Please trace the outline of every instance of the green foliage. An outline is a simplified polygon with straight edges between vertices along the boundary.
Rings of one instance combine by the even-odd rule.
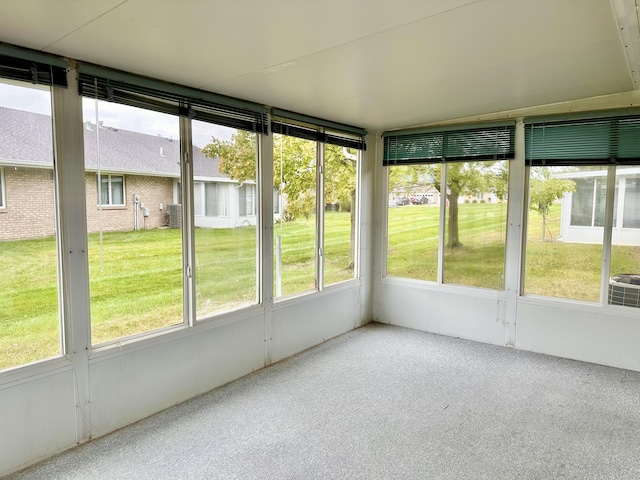
[[[575,191],[576,185],[573,180],[557,178],[552,176],[550,168],[544,167],[538,167],[531,170],[532,172],[529,184],[529,208],[534,211],[538,212],[542,217],[542,240],[545,240],[548,218],[550,214],[552,205],[563,197],[565,193]]]
[[[315,210],[316,204],[316,142],[285,135],[274,134],[274,186],[285,198],[284,219],[291,220],[304,217],[308,219]],[[234,133],[229,141],[214,138],[201,150],[207,157],[219,159],[219,170],[233,179],[242,182],[256,179],[256,134],[240,130]],[[355,152],[344,152],[341,146],[325,145],[325,203],[339,205],[341,211],[349,211],[351,207],[352,197],[356,187],[356,162],[349,157],[355,156]]]
[[[576,185],[573,180],[552,177],[549,168],[543,167],[538,167],[532,171],[529,188],[530,192],[530,209],[535,211],[544,216],[548,214],[550,209],[554,202],[562,198],[565,193],[575,191]]]
[[[219,172],[225,174],[241,183],[245,181],[256,179],[257,139],[256,134],[243,130],[237,130],[232,136],[230,141],[222,140],[212,137],[211,141],[202,150],[203,154],[213,159],[219,158]]]

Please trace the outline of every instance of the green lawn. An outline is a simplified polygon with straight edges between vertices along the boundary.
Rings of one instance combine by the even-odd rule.
[[[101,253],[98,234],[89,235],[89,248],[92,336],[94,344],[179,323],[182,319],[182,243],[180,230],[164,229],[146,231],[104,233]],[[54,356],[60,352],[55,240],[47,239],[0,243],[0,266],[4,272],[0,279],[0,369]],[[233,229],[196,229],[196,305],[198,318],[228,309],[256,303],[256,243],[254,227]],[[593,301],[599,301],[601,246],[557,242],[559,226],[557,208],[547,224],[547,241],[542,241],[540,216],[531,213],[525,272],[525,293]],[[460,239],[464,247],[444,252],[444,279],[446,283],[501,289],[503,285],[506,204],[462,204],[460,208]],[[433,281],[437,280],[439,209],[433,205],[389,208],[388,275]],[[314,289],[315,239],[315,217],[310,217],[275,227],[274,234],[283,236],[283,295]],[[325,285],[354,277],[350,263],[350,213],[326,212],[325,231]],[[614,246],[611,271],[624,273],[635,272],[640,258],[640,247]]]
[[[155,230],[104,233],[101,249],[98,234],[89,235],[89,259],[92,343],[95,344],[180,323],[183,318],[182,238],[180,229],[159,229]],[[0,369],[58,355],[60,351],[57,274],[57,258],[54,238],[0,243],[0,267],[4,270],[0,280]],[[256,235],[253,226],[233,229],[195,229],[196,260],[196,310],[198,319],[214,313],[256,303]],[[315,218],[307,220],[284,223],[283,234],[287,240],[283,249],[283,275],[288,293],[303,291],[313,286],[315,254]],[[354,277],[349,265],[350,241],[350,213],[327,212],[325,223],[325,285]]]
[[[600,297],[600,284],[602,249],[601,245],[566,243],[558,240],[560,205],[554,205],[547,223],[545,241],[542,241],[542,217],[534,212],[530,212],[524,276],[524,293],[597,302]],[[444,251],[444,283],[491,288],[503,288],[505,222],[506,204],[461,204],[459,213],[460,239],[464,248]],[[433,281],[437,281],[437,267],[439,220],[439,206],[417,206],[389,207],[388,249],[387,270],[388,275]],[[628,246],[614,246],[612,250],[611,271],[625,273],[636,272],[640,263],[640,247]]]

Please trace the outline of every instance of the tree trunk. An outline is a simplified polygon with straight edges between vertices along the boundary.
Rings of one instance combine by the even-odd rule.
[[[458,207],[459,193],[454,191],[445,196],[449,202],[448,209],[449,213],[448,217],[447,230],[448,235],[446,248],[455,248],[464,246],[460,242],[459,238],[458,219]]]

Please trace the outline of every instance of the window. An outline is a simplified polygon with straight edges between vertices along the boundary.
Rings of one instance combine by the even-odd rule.
[[[440,186],[437,180],[441,178],[441,165],[421,165],[389,166],[388,171],[389,197],[388,206],[387,274],[391,276],[417,279],[436,282],[438,278],[438,262],[440,219]],[[430,199],[423,203],[422,198],[428,198],[430,194]]]
[[[218,217],[229,217],[228,205],[229,199],[229,186],[225,183],[201,182],[194,182],[194,194],[195,216]]]
[[[239,188],[238,192],[239,210],[239,215],[244,216],[251,216],[255,215],[255,185],[249,184],[242,184]]]
[[[639,269],[636,258],[640,237],[637,233],[637,180],[640,169],[636,165],[640,158],[640,117],[607,117],[603,118],[557,120],[534,122],[526,125],[525,136],[526,156],[529,169],[529,208],[524,279],[524,293],[594,302],[609,297],[609,303],[628,305],[624,292],[638,296],[634,286],[635,278],[630,278],[627,286],[617,284],[616,278],[623,284],[620,274],[633,276]],[[603,265],[609,266],[610,278],[602,278]],[[611,205],[607,201],[609,185],[613,189]],[[611,238],[611,258],[604,258],[606,253]],[[611,231],[604,231],[607,224],[611,224]],[[602,291],[607,284],[610,292]]]
[[[99,344],[183,323],[183,279],[182,228],[159,228],[168,224],[166,206],[174,203],[174,182],[181,181],[180,158],[179,125],[178,117],[144,109],[92,99],[84,98],[83,103],[87,200],[87,223],[88,233],[91,329],[92,344]],[[101,173],[108,170],[128,171],[126,186],[129,201],[125,201],[124,176]],[[92,201],[99,197],[104,205],[125,207],[114,209],[97,208]],[[101,182],[93,180],[97,174]]]
[[[282,197],[283,209],[274,228],[274,275],[274,283],[277,297],[308,291],[318,287],[317,270],[316,178],[317,142],[281,134],[274,134],[274,181],[277,185]]]
[[[505,244],[506,240],[507,209],[508,161],[480,161],[446,163],[446,176],[447,182],[445,212],[445,242],[443,280],[446,283],[495,289],[500,290],[504,289]],[[491,199],[497,200],[491,203]]]
[[[212,217],[224,217],[228,216],[228,204],[229,192],[228,185],[223,183],[205,183],[205,215]]]
[[[357,185],[357,176],[359,156],[360,151],[337,145],[326,144],[324,148],[324,200],[323,277],[322,281],[324,286],[354,278],[356,257]]]
[[[600,279],[602,256],[603,229],[594,225],[594,211],[596,178],[583,178],[593,172],[587,167],[541,167],[530,167],[526,257],[524,277],[524,292],[531,294],[597,302],[600,297]],[[598,182],[606,187],[606,178],[599,177]]]
[[[247,218],[247,209],[254,215],[255,182],[257,177],[257,134],[225,127],[193,120],[194,143],[202,144],[202,148],[194,146],[194,171],[201,177],[225,177],[226,182],[194,183],[195,214],[202,217],[196,217],[195,243],[196,319],[205,319],[217,313],[250,306],[258,302],[257,274],[258,256],[258,233],[255,216]],[[230,208],[229,195],[238,195],[237,201],[241,209]],[[220,155],[224,152],[234,152],[228,155]]]
[[[475,287],[504,289],[504,279],[509,160],[513,157],[515,125],[511,124],[491,124],[474,126],[385,133],[384,165],[388,167],[388,206],[386,275]]]
[[[5,192],[4,181],[4,172],[2,167],[0,167],[0,208],[6,208]]]
[[[52,126],[50,89],[16,81],[9,83],[0,80],[0,207],[4,209],[0,214],[0,332],[0,370],[61,355],[60,318],[58,302],[59,290],[56,224],[56,210],[54,198]]]
[[[97,195],[100,200],[99,203],[103,206],[124,206],[124,177],[120,175],[98,174],[97,177]]]

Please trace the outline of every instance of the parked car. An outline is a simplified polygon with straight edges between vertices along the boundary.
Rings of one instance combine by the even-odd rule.
[[[429,204],[429,200],[426,195],[417,195],[412,197],[412,203],[416,205],[427,205]]]
[[[398,197],[394,197],[393,201],[393,205],[396,206],[401,206],[408,205],[410,204],[410,200],[408,197],[404,196],[400,196]]]

